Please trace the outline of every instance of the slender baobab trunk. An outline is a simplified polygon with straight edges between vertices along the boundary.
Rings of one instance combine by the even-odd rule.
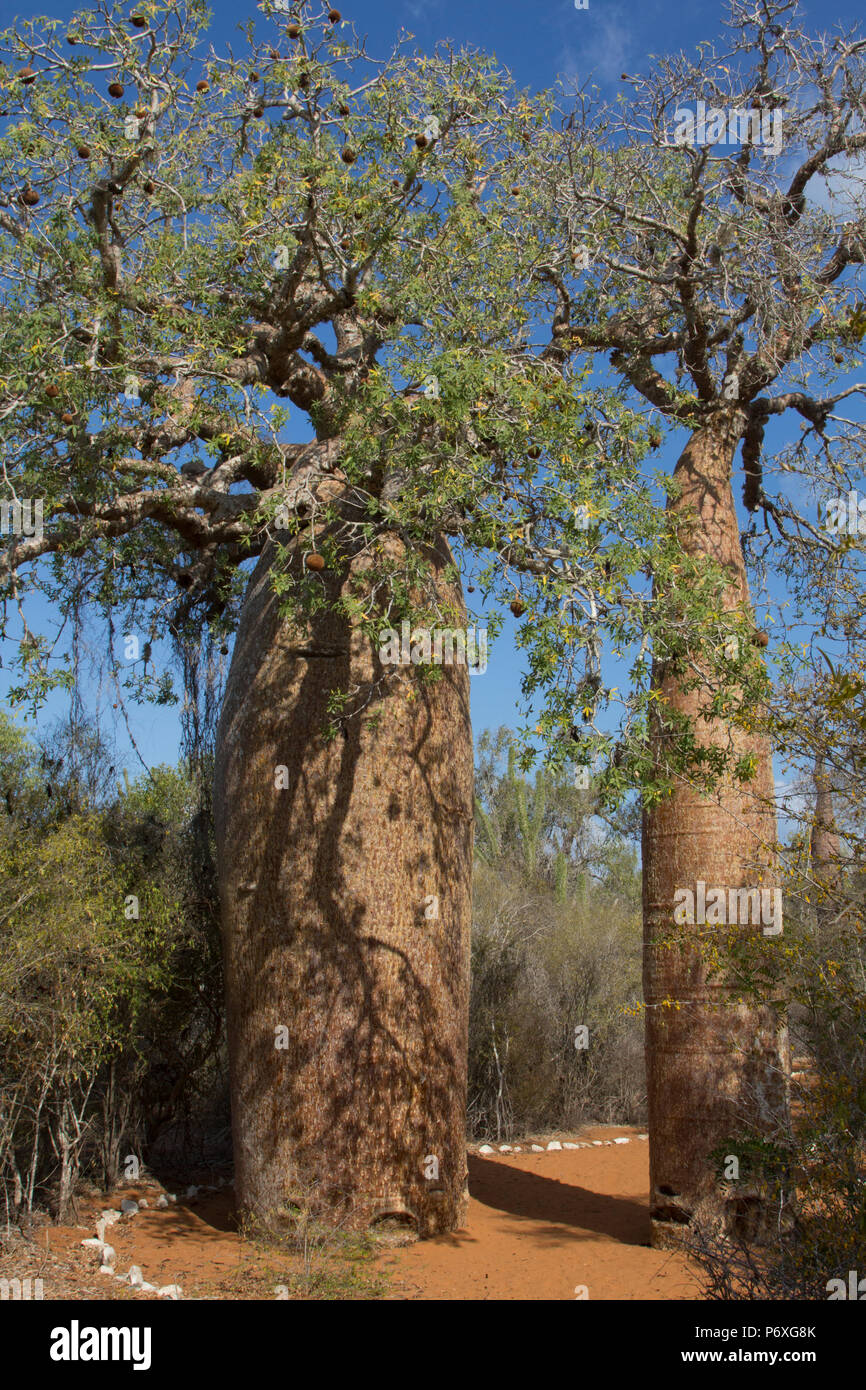
[[[384,673],[372,644],[340,614],[323,613],[302,629],[280,621],[265,553],[251,579],[237,637],[217,740],[215,799],[224,944],[236,1190],[242,1212],[273,1225],[292,1203],[308,1202],[334,1219],[358,1227],[390,1212],[413,1221],[422,1235],[451,1230],[464,1222],[467,1201],[465,1134],[473,779],[467,667],[443,666],[437,682],[420,686],[410,671],[393,667],[385,693],[376,684]],[[354,688],[352,707],[366,706],[330,741],[323,736],[333,695]],[[443,578],[450,556],[444,541],[432,554],[440,601],[463,614],[461,592]],[[354,560],[339,573],[320,577],[332,599],[360,577]]]
[[[835,823],[831,779],[826,771],[823,758],[819,755],[814,766],[815,809],[810,841],[811,875],[815,888],[817,926],[824,927],[831,923],[835,914],[833,898],[840,881],[840,842]]]
[[[689,931],[706,936],[708,926],[672,927],[675,891],[697,887],[766,888],[776,885],[773,847],[776,838],[771,752],[765,738],[722,721],[695,721],[699,742],[730,747],[737,756],[754,755],[758,770],[753,782],[739,787],[726,780],[711,797],[700,794],[681,779],[667,801],[645,812],[643,828],[644,971],[653,1243],[659,1246],[678,1244],[699,1201],[710,1193],[721,1175],[709,1156],[720,1143],[754,1123],[770,1134],[786,1114],[789,1066],[787,1029],[772,1009],[737,1003],[732,988],[709,977],[698,947],[662,945],[662,938]],[[729,610],[750,602],[731,485],[731,469],[739,422],[733,415],[692,436],[674,471],[683,488],[681,498],[671,503],[674,512],[697,511],[699,522],[680,529],[684,551],[711,555],[730,570],[730,584],[722,604]],[[702,691],[683,692],[674,672],[658,665],[653,676],[663,698],[653,731],[657,759],[665,761],[664,706],[695,716]],[[733,1182],[728,1218],[750,1210],[749,1194]]]

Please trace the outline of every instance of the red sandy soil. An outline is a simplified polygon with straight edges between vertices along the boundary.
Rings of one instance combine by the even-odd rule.
[[[630,1135],[630,1143],[574,1151],[526,1152],[514,1155],[469,1155],[470,1205],[466,1230],[407,1246],[384,1257],[383,1264],[405,1297],[421,1299],[574,1300],[581,1285],[590,1300],[660,1300],[701,1298],[695,1270],[684,1256],[649,1248],[648,1143],[632,1137],[639,1131],[595,1126],[579,1134],[580,1141]]]
[[[648,1144],[633,1137],[640,1131],[616,1127],[594,1127],[579,1134],[580,1141],[629,1135],[629,1144],[538,1153],[524,1151],[514,1155],[469,1153],[470,1203],[467,1228],[451,1235],[403,1245],[385,1244],[373,1270],[387,1276],[391,1290],[384,1297],[401,1300],[574,1300],[582,1286],[590,1300],[669,1300],[701,1298],[696,1271],[683,1255],[649,1249]],[[185,1298],[272,1299],[280,1279],[299,1267],[297,1257],[266,1253],[238,1235],[229,1187],[156,1210],[157,1184],[138,1183],[82,1204],[79,1227],[44,1226],[26,1259],[22,1250],[0,1259],[0,1275],[43,1276],[45,1298],[146,1300],[157,1295],[137,1293],[110,1276],[100,1275],[94,1258],[79,1242],[92,1235],[101,1208],[119,1208],[121,1196],[147,1196],[149,1208],[108,1228],[105,1237],[116,1249],[119,1274],[136,1263],[153,1285],[180,1284]]]

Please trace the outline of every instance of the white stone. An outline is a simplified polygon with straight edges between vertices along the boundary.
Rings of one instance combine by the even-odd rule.
[[[642,1140],[646,1141],[649,1137],[648,1134],[640,1134],[634,1137],[638,1140]]]
[[[143,1283],[143,1273],[139,1266],[134,1265],[130,1267],[128,1278],[130,1285],[134,1287],[140,1287]]]
[[[139,1209],[139,1203],[133,1199],[126,1198],[121,1201],[121,1215],[133,1215],[137,1213]]]
[[[121,1213],[116,1210],[103,1210],[101,1213],[101,1218],[104,1222],[106,1227],[113,1225],[121,1219]]]
[[[157,1290],[159,1298],[167,1298],[177,1302],[182,1296],[182,1290],[180,1285],[172,1284],[173,1285],[163,1286]]]
[[[592,1146],[598,1147],[599,1146],[603,1146],[603,1141],[597,1140],[591,1142]]]
[[[489,1144],[485,1144],[479,1147],[479,1153],[483,1153],[488,1154],[494,1152],[494,1149]]]
[[[148,1207],[149,1204],[146,1198],[141,1198],[138,1202],[139,1208],[143,1209]]]
[[[177,1199],[176,1194],[168,1194],[168,1199],[169,1203],[176,1203]]]
[[[101,1250],[104,1244],[103,1238],[88,1238],[81,1241],[81,1245],[84,1247],[93,1248]]]
[[[543,1146],[536,1144],[531,1144],[531,1152],[540,1152],[538,1153],[544,1152]]]
[[[95,1227],[98,1240],[104,1240],[106,1227],[106,1223],[104,1219],[100,1218]]]
[[[616,1137],[613,1142],[618,1145],[623,1144],[627,1144],[629,1141],[629,1137]]]
[[[101,1274],[114,1276],[115,1271],[113,1265],[103,1264],[99,1268],[99,1273]]]
[[[155,1286],[148,1282],[143,1282],[140,1287],[140,1291],[148,1293],[157,1291],[156,1286]]]
[[[553,1140],[548,1143],[547,1148],[548,1151],[562,1151],[562,1143],[559,1141]]]
[[[516,1146],[512,1149],[514,1153],[520,1153],[522,1152],[522,1148],[520,1146]]]
[[[513,1153],[513,1148],[509,1145],[499,1145],[499,1151],[503,1153]]]
[[[169,1202],[165,1194],[160,1194],[160,1195],[156,1202],[156,1207],[159,1209],[165,1209],[169,1206]]]
[[[572,1142],[565,1141],[562,1147],[566,1150],[575,1150],[579,1149],[582,1145]]]
[[[116,1250],[110,1245],[104,1244],[102,1248],[102,1260],[103,1264],[113,1266],[116,1262]]]
[[[197,1196],[199,1191],[198,1187],[194,1185],[189,1185],[185,1195],[188,1200]]]

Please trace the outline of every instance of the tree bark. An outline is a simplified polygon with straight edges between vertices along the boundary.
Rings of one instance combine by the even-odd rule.
[[[241,1212],[273,1227],[294,1204],[306,1204],[336,1223],[356,1229],[390,1214],[412,1223],[422,1236],[451,1230],[464,1223],[468,1201],[465,1132],[474,770],[469,709],[469,677],[465,665],[442,666],[440,680],[424,685],[406,667],[382,667],[369,639],[331,609],[301,627],[280,620],[266,551],[251,578],[238,631],[217,738],[215,808],[224,945],[236,1192]],[[356,685],[361,709],[330,742],[324,735],[330,696]],[[444,579],[451,553],[443,540],[430,552],[440,604],[465,616],[460,588]],[[355,558],[318,577],[332,603],[363,575]],[[278,767],[286,768],[285,789],[276,787]],[[302,561],[297,550],[290,567],[298,575]],[[376,684],[388,671],[387,689]]]
[[[786,1119],[790,1064],[786,1026],[772,1007],[737,1003],[732,985],[709,975],[696,939],[711,927],[672,927],[676,890],[698,887],[774,888],[777,883],[773,849],[776,833],[771,747],[760,734],[697,717],[702,691],[684,692],[675,672],[656,664],[653,680],[662,698],[653,728],[654,752],[660,764],[665,762],[664,709],[678,710],[692,717],[698,742],[731,748],[737,758],[752,753],[758,762],[755,780],[741,786],[726,778],[712,796],[702,795],[680,778],[671,797],[643,814],[644,983],[649,1121],[652,1243],[662,1248],[680,1245],[698,1204],[715,1189],[721,1173],[710,1160],[713,1149],[753,1124],[769,1135]],[[749,593],[731,485],[732,460],[743,422],[734,410],[692,437],[674,469],[683,492],[669,506],[684,517],[680,533],[685,552],[712,556],[729,570],[730,582],[722,603],[725,610],[749,605]],[[734,1181],[723,1212],[729,1227],[755,1222],[754,1194]],[[661,944],[673,931],[680,939],[676,946]],[[684,513],[697,512],[697,524],[689,524]],[[683,933],[695,934],[693,947]]]
[[[834,898],[840,883],[840,840],[836,829],[831,778],[826,770],[823,757],[819,755],[816,760],[814,770],[815,808],[810,840],[811,876],[813,880],[816,904],[816,920],[819,928],[824,928],[831,924],[836,914]]]

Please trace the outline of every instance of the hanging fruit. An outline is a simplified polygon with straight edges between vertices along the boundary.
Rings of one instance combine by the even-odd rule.
[[[299,24],[292,22],[287,27],[287,33],[290,38],[297,39],[301,36],[301,28]]]
[[[331,24],[335,24],[340,22],[342,18],[341,12],[335,8],[331,8],[328,13],[328,18]]]
[[[32,207],[38,204],[39,200],[39,196],[34,189],[27,187],[19,196],[19,202],[25,206]]]
[[[526,610],[526,604],[518,597],[511,601],[509,606],[514,616],[519,618]]]
[[[81,144],[77,146],[77,154],[82,159],[89,159],[91,155],[91,150],[89,146],[85,144]]]
[[[155,192],[155,185],[153,181],[148,179],[143,182],[143,190],[146,194],[150,195]]]
[[[325,561],[322,555],[312,552],[306,555],[305,560],[306,568],[315,571],[322,571],[325,567]]]
[[[50,383],[45,386],[45,394],[50,398],[56,398],[59,394],[59,389],[55,384]]]
[[[130,22],[132,26],[141,29],[146,27],[147,21],[145,16],[139,14],[135,14],[130,17]]]
[[[31,85],[35,80],[36,75],[34,70],[28,65],[20,70],[19,75],[25,86],[26,85]]]
[[[116,99],[122,98],[124,94],[124,89],[122,84],[118,81],[114,81],[108,85],[108,91],[111,96]]]
[[[202,78],[196,85],[196,91],[200,93],[206,93],[210,90],[208,82]]]
[[[345,146],[341,153],[341,160],[348,165],[354,163],[357,156],[354,150],[349,146]]]

